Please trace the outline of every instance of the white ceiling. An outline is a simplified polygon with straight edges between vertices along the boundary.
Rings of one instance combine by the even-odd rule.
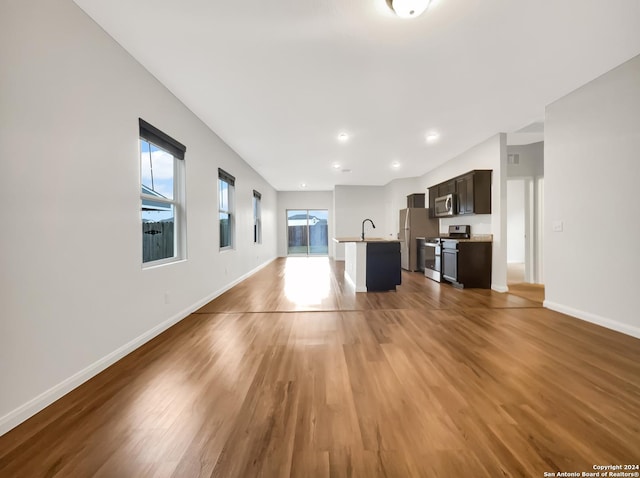
[[[507,133],[507,145],[525,145],[545,140],[544,139],[544,121],[539,121],[526,126],[525,127],[513,132]]]
[[[231,147],[278,190],[299,190],[304,182],[309,190],[332,190],[335,184],[382,185],[395,178],[419,176],[498,132],[525,131],[509,138],[518,144],[540,140],[542,131],[527,131],[544,120],[544,106],[640,53],[640,0],[613,0],[606,2],[575,0],[437,0],[423,16],[407,21],[392,15],[384,0],[75,0],[89,15]],[[427,143],[424,136],[433,129],[441,134],[437,143]],[[336,137],[343,130],[351,137],[342,144]],[[393,161],[401,163],[398,169],[390,168]]]

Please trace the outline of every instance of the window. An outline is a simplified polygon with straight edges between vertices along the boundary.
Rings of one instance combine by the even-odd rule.
[[[233,248],[234,234],[234,219],[233,203],[234,195],[235,177],[221,169],[218,169],[219,175],[218,185],[219,193],[219,217],[220,239],[220,249],[229,249]]]
[[[253,217],[254,243],[262,243],[261,213],[261,194],[257,191],[253,190]]]
[[[184,158],[186,147],[140,118],[139,120],[141,187],[142,256],[144,265],[157,265],[181,259],[185,256],[184,185]]]
[[[290,255],[304,254],[307,255],[328,255],[328,210],[286,210],[287,217],[288,253]]]

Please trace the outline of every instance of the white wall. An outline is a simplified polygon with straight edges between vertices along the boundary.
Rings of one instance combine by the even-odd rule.
[[[511,145],[507,146],[507,154],[519,154],[519,164],[507,164],[507,178],[544,177],[544,142],[538,142],[527,145]]]
[[[424,190],[435,185],[475,169],[493,169],[492,182],[492,215],[474,215],[440,219],[440,232],[446,232],[450,224],[470,224],[472,234],[493,234],[492,271],[492,288],[498,291],[506,291],[506,261],[507,257],[506,246],[506,165],[507,157],[506,136],[503,132],[495,135],[419,178],[420,187]]]
[[[0,259],[0,434],[6,431],[175,322],[247,274],[276,257],[276,192],[256,173],[70,0],[3,1],[0,17],[0,156],[2,163],[0,191],[5,227],[1,236]],[[138,150],[138,121],[139,116],[186,145],[187,261],[143,270],[141,264],[140,180]],[[217,206],[217,167],[236,175],[237,250],[219,253]],[[263,245],[252,244],[252,189],[262,192],[263,220]],[[166,292],[170,303],[163,303]]]
[[[328,236],[329,256],[333,256],[334,219],[333,210],[333,191],[281,191],[277,193],[277,233],[278,255],[284,258],[287,254],[287,228],[286,209],[323,209],[328,210]]]
[[[407,196],[411,194],[420,193],[425,193],[425,207],[428,201],[427,191],[423,190],[420,186],[417,178],[404,178],[393,180],[385,186],[385,215],[386,219],[384,233],[380,236],[390,239],[397,239],[400,228],[399,221],[399,210],[407,208]]]
[[[637,295],[640,288],[638,240],[640,232],[637,209],[640,174],[640,55],[546,107],[545,130],[545,242],[544,257],[546,306],[635,336],[640,338],[640,315],[637,308]],[[563,232],[554,232],[552,226],[557,221],[563,221]]]
[[[370,222],[365,224],[365,234],[369,237],[380,237],[384,235],[387,228],[386,223],[385,191],[384,186],[352,186],[336,185],[334,192],[334,207],[335,227],[334,231],[336,237],[360,237],[362,230],[362,221],[368,217],[375,223],[376,229],[372,228]],[[334,251],[335,260],[344,260],[344,244],[335,244]]]

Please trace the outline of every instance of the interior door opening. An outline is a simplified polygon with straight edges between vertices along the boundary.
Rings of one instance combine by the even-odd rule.
[[[544,291],[542,265],[542,244],[543,178],[530,178],[509,179],[507,183],[507,282],[509,293],[539,302],[544,302]]]
[[[297,210],[287,210],[287,234],[288,240],[287,255],[328,255],[328,210],[315,210],[299,209]]]
[[[508,284],[531,282],[527,277],[529,270],[527,262],[527,222],[528,218],[526,190],[527,182],[523,179],[509,179],[507,182],[507,246]]]

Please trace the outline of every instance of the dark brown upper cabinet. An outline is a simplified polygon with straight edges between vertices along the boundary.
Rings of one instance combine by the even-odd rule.
[[[451,193],[455,193],[457,197],[457,204],[456,215],[477,214],[491,214],[491,192],[492,170],[474,170],[452,179],[429,188],[429,205],[431,217],[434,217],[435,198]]]
[[[424,208],[425,206],[425,194],[423,193],[413,193],[415,194],[408,195],[407,198],[407,208]]]
[[[446,182],[439,185],[438,186],[438,196],[436,197],[444,196],[448,194],[455,193],[455,189],[456,185],[454,180],[451,180]]]
[[[438,198],[438,187],[436,186],[434,187],[428,188],[428,200],[429,216],[433,218],[434,216],[435,218],[435,200],[437,196]]]

